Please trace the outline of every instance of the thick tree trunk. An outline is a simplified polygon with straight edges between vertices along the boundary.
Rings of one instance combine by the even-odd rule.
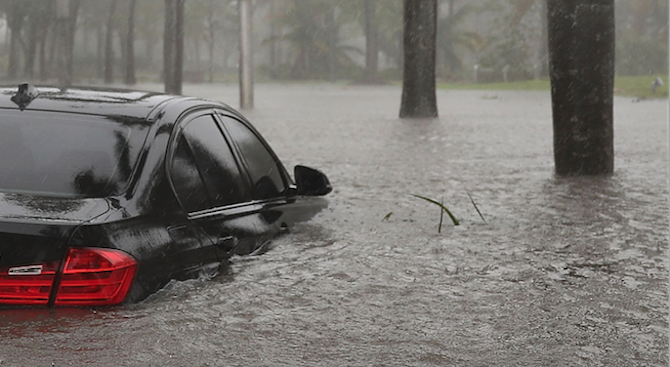
[[[377,8],[376,5],[375,0],[364,0],[365,16],[366,49],[365,77],[366,81],[371,82],[377,80],[378,64],[378,55],[379,51],[378,46],[378,37],[377,26],[375,20],[375,16]]]
[[[125,59],[125,84],[131,85],[136,84],[135,64],[134,49],[135,38],[134,33],[134,24],[135,14],[136,0],[130,0],[128,12],[128,22],[125,46],[126,46]]]
[[[585,175],[605,175],[613,173],[614,163],[613,140],[613,96],[615,44],[614,0],[548,0],[548,28],[553,121],[554,133],[554,153],[557,176]]]
[[[105,52],[104,82],[109,84],[113,82],[114,78],[113,74],[114,62],[113,38],[114,30],[114,15],[117,3],[117,0],[112,0],[110,7],[110,11],[108,16],[106,29]]]
[[[403,40],[404,58],[403,88],[400,114],[401,118],[421,117],[421,118],[438,116],[435,86],[437,11],[437,0],[404,0],[404,35]]]

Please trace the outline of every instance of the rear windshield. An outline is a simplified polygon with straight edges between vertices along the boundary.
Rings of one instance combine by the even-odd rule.
[[[39,195],[73,197],[103,197],[119,193],[125,189],[146,134],[146,127],[133,121],[125,121],[115,118],[29,111],[1,111],[0,116],[0,192],[34,193]]]

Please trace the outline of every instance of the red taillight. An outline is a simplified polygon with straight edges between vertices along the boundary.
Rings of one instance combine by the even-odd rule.
[[[137,267],[136,261],[129,255],[119,250],[99,248],[72,248],[68,251],[59,284],[54,304],[62,306],[90,306],[113,305],[122,302],[130,289]],[[0,268],[0,305],[48,305],[54,282],[57,278],[58,262],[51,262],[42,264]]]
[[[45,264],[4,268],[0,269],[0,304],[15,305],[47,305],[58,263],[54,262]]]
[[[137,266],[136,261],[129,255],[119,250],[96,248],[73,248],[69,250],[54,305],[88,306],[99,305],[111,305],[119,303],[124,300],[131,286]]]

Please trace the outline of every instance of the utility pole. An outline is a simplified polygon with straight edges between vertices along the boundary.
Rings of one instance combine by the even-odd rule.
[[[253,80],[253,57],[252,34],[252,0],[238,0],[239,8],[240,33],[239,50],[240,57],[239,64],[240,92],[240,108],[245,109],[252,109],[254,105]]]

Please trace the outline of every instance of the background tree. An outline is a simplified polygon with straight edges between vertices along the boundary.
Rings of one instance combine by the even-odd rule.
[[[616,63],[618,75],[633,75],[668,74],[668,1],[654,0],[640,0],[632,1],[616,0]]]
[[[176,94],[181,94],[182,88],[183,57],[184,21],[184,0],[165,0],[164,44],[164,67],[163,72],[165,88],[165,93]]]
[[[378,55],[379,51],[378,44],[378,31],[375,16],[377,9],[377,3],[373,0],[364,0],[365,28],[366,49],[365,68],[365,81],[372,82],[377,79],[378,65]]]
[[[114,49],[113,45],[114,25],[115,16],[118,0],[112,0],[109,4],[109,11],[107,16],[106,29],[105,47],[104,80],[105,83],[112,83],[114,79]]]
[[[135,60],[134,48],[135,46],[135,32],[134,30],[135,18],[136,0],[129,0],[128,7],[128,14],[126,38],[125,47],[126,45],[125,60],[125,76],[124,80],[125,84],[132,85],[136,83]]]
[[[20,0],[9,0],[3,3],[2,2],[3,9],[7,16],[7,24],[10,32],[9,45],[9,59],[7,73],[7,78],[14,79],[18,76],[20,60],[20,52],[23,41],[21,37],[21,34],[27,13],[26,5]]]
[[[76,28],[80,4],[80,0],[59,0],[56,2],[57,36],[57,45],[56,49],[57,53],[58,72],[59,84],[62,86],[68,86],[72,85],[73,78],[74,52],[74,45]]]
[[[614,163],[613,140],[613,102],[615,25],[614,20],[614,0],[582,0],[576,1],[548,0],[548,27],[554,139],[554,152],[556,171],[559,176],[582,175],[604,175],[613,173]]]
[[[358,5],[354,3],[343,3],[342,8],[328,0],[292,0],[279,7],[271,18],[282,34],[265,38],[264,42],[289,43],[292,53],[292,63],[288,77],[296,79],[318,78],[323,79],[328,78],[330,65],[335,69],[351,68],[355,64],[350,55],[354,53],[362,53],[358,48],[344,43],[340,35],[342,27],[350,22],[349,13],[345,10],[346,6]]]
[[[438,26],[437,45],[439,53],[438,58],[441,62],[444,71],[446,71],[448,77],[454,77],[463,67],[462,57],[458,50],[462,48],[474,53],[481,49],[486,42],[478,32],[464,28],[464,23],[468,20],[470,15],[478,11],[478,9],[473,3],[468,3],[456,9],[455,0],[450,0],[447,2],[448,10],[447,15],[438,19]]]
[[[436,99],[435,82],[437,17],[437,0],[405,0],[404,5],[404,65],[402,99],[400,113],[400,118],[411,117],[434,117],[438,115]]]

